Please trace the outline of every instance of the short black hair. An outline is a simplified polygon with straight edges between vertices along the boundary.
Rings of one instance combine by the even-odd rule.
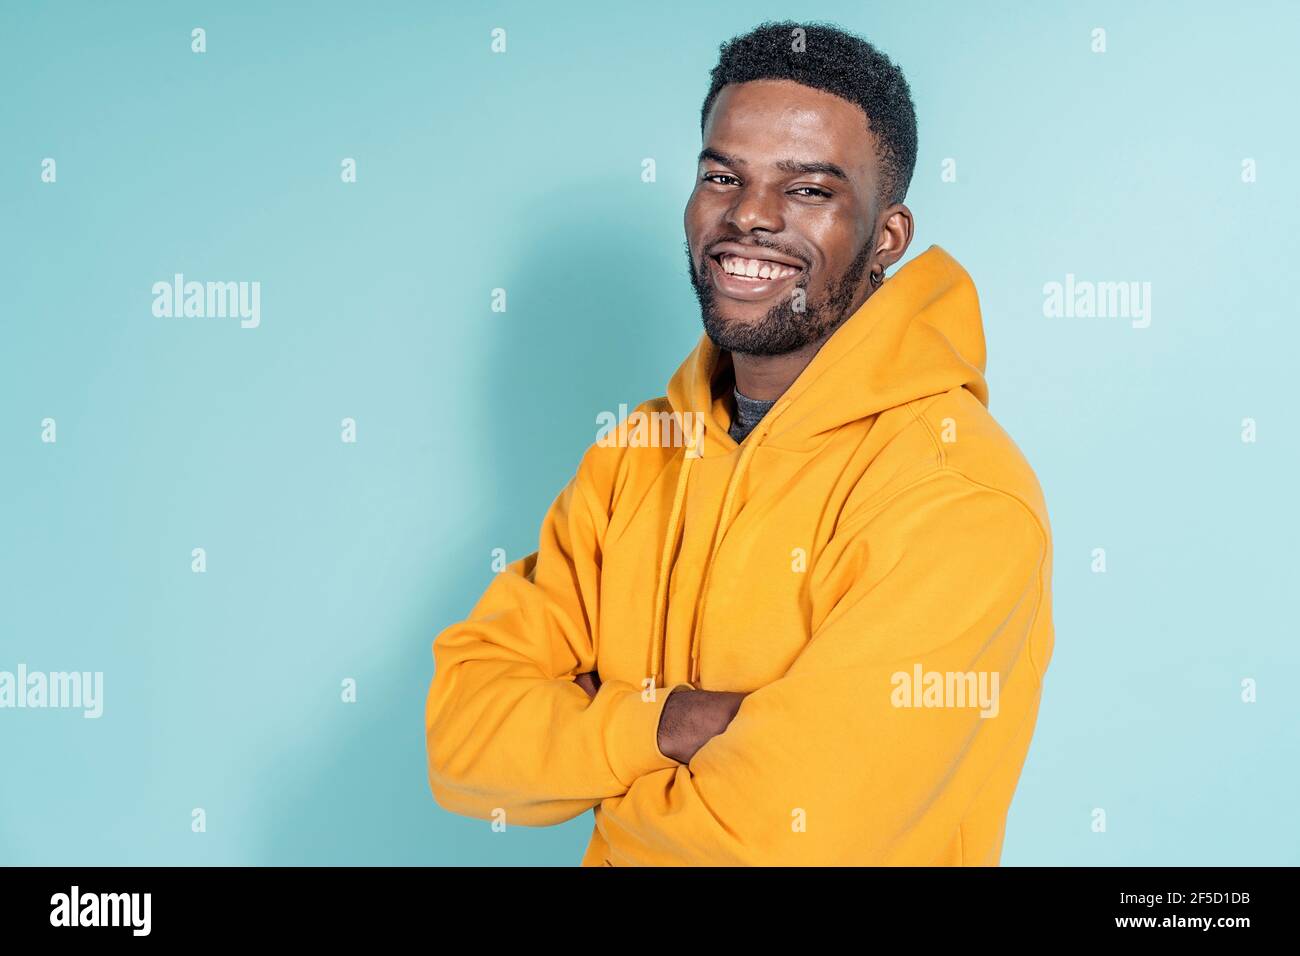
[[[910,89],[902,72],[889,58],[870,43],[829,23],[767,22],[721,45],[718,63],[712,70],[710,87],[701,109],[701,129],[703,133],[711,106],[724,85],[763,79],[786,79],[839,96],[862,108],[879,145],[882,179],[880,196],[886,205],[904,201],[917,157],[917,124]]]

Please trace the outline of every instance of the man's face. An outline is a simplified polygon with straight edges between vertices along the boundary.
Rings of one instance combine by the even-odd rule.
[[[691,281],[700,302],[706,334],[721,348],[754,355],[777,355],[792,351],[826,336],[867,297],[879,178],[874,139],[862,109],[840,97],[787,80],[758,80],[723,87],[714,101],[705,128],[697,181],[684,215]]]

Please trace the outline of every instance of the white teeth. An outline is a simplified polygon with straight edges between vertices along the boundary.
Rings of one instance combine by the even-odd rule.
[[[799,270],[785,265],[764,260],[749,259],[725,253],[720,259],[721,266],[728,274],[752,278],[771,279],[783,279],[797,274]]]

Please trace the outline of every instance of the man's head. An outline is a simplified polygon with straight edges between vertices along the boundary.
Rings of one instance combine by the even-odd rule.
[[[915,114],[907,82],[894,63],[867,42],[831,26],[787,22],[765,24],[723,45],[701,113],[702,147],[696,185],[684,216],[691,281],[700,302],[706,333],[722,348],[755,356],[789,353],[827,336],[873,292],[884,269],[900,259],[912,237],[912,213],[902,204],[913,172],[917,150]]]

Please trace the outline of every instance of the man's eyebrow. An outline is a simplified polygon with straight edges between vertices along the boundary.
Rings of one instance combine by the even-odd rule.
[[[847,182],[849,178],[843,169],[836,164],[827,162],[811,162],[786,159],[776,162],[775,167],[782,172],[796,174],[826,174]],[[715,149],[706,147],[699,154],[698,161],[710,160],[737,169],[746,167],[748,164],[742,159],[730,156]]]
[[[843,169],[838,165],[827,162],[804,162],[788,159],[777,162],[775,167],[784,172],[806,174],[826,174],[847,182],[849,178]]]
[[[710,147],[705,147],[699,154],[698,161],[702,162],[707,159],[728,166],[735,168],[741,168],[747,165],[744,160],[730,156]]]

